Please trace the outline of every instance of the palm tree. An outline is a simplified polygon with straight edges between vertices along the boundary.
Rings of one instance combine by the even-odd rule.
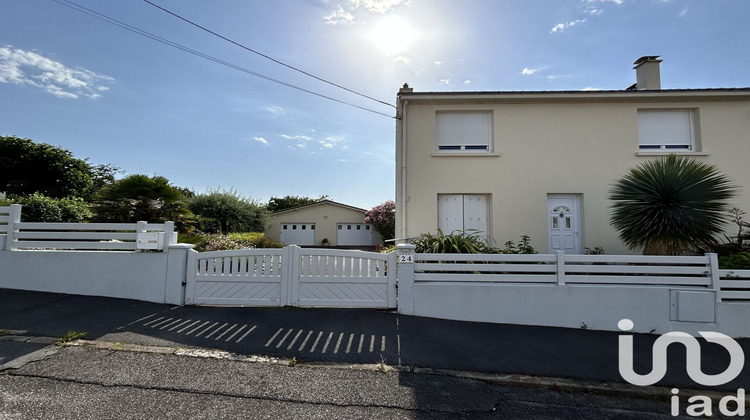
[[[104,188],[98,195],[92,208],[95,214],[94,221],[98,222],[127,223],[140,221],[157,222],[174,221],[181,231],[193,216],[187,207],[187,201],[183,193],[177,188],[169,184],[167,178],[160,176],[150,177],[146,175],[134,174],[116,181]]]
[[[729,199],[735,195],[736,189],[727,177],[720,173],[714,166],[688,158],[671,155],[664,158],[648,161],[630,170],[612,186],[609,198],[613,201],[611,223],[617,230],[620,237],[631,250],[643,250],[644,254],[661,255],[681,255],[694,252],[702,248],[708,248],[715,244],[715,238],[722,230],[726,217]]]

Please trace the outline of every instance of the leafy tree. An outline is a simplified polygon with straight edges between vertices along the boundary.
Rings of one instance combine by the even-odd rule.
[[[181,190],[169,184],[168,178],[160,176],[149,177],[145,175],[135,174],[118,180],[104,188],[95,199],[93,209],[95,216],[93,221],[102,222],[127,223],[141,221],[161,223],[167,221],[174,221],[181,230],[186,229],[192,215],[188,209],[186,200]]]
[[[270,223],[270,214],[266,207],[251,199],[242,196],[235,191],[209,191],[208,193],[197,195],[189,200],[188,208],[195,214],[205,219],[218,223],[220,232],[225,235],[230,232],[263,232]]]
[[[85,197],[89,200],[93,200],[99,192],[100,192],[107,186],[115,182],[117,173],[123,173],[123,170],[110,164],[103,164],[95,165],[89,164],[89,174],[92,180],[92,186]],[[88,159],[86,159],[87,165],[88,163]]]
[[[25,222],[54,222],[77,223],[83,222],[92,215],[87,203],[81,197],[51,198],[38,193],[25,197],[20,197],[10,200],[13,203],[22,205],[21,220]]]
[[[39,193],[48,197],[59,198],[71,196],[78,197],[84,197],[94,184],[90,172],[90,166],[83,160],[74,158],[71,153],[67,150],[43,143],[35,143],[31,140],[11,136],[9,137],[0,137],[0,190],[12,195],[24,196]]]
[[[304,197],[288,195],[280,198],[276,197],[271,197],[267,205],[266,206],[270,212],[274,212],[290,208],[311,204],[330,199],[330,197],[326,195],[322,195],[317,199],[308,197]]]
[[[665,255],[680,255],[694,252],[698,249],[711,247],[716,243],[715,237],[720,234],[727,217],[728,200],[734,196],[736,189],[727,178],[711,165],[688,158],[671,155],[664,158],[648,161],[630,170],[612,186],[609,197],[613,201],[611,223],[617,230],[621,239],[633,250],[643,250],[644,254]]]
[[[392,239],[395,237],[395,201],[389,200],[377,206],[366,212],[364,221],[373,225],[374,229],[381,235],[384,241]]]

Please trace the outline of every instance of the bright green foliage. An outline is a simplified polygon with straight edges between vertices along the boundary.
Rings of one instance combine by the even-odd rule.
[[[225,234],[232,232],[263,232],[270,223],[270,214],[266,207],[251,199],[243,197],[234,191],[209,191],[208,193],[197,195],[189,200],[188,207],[192,212],[200,217],[199,223],[203,231],[210,232],[215,232],[211,225],[218,227],[218,232]]]
[[[25,222],[55,222],[78,223],[82,222],[89,218],[92,214],[88,207],[88,205],[83,199],[78,197],[64,198],[53,198],[47,197],[41,194],[36,193],[27,197],[21,197],[11,200],[13,203],[22,205],[21,219]]]
[[[731,255],[719,257],[719,269],[730,269],[745,270],[750,269],[750,251],[745,251],[737,253]]]
[[[473,230],[469,231],[455,231],[450,234],[446,235],[439,228],[436,234],[424,233],[419,237],[409,241],[416,246],[415,253],[497,253],[497,249],[490,246],[485,238],[481,236],[481,232]]]
[[[317,199],[308,197],[292,196],[288,195],[283,197],[271,197],[267,205],[266,206],[270,212],[274,212],[290,208],[311,204],[330,199],[328,195],[322,195]]]
[[[270,238],[265,237],[263,233],[231,233],[228,235],[221,235],[217,234],[211,235],[199,234],[179,237],[179,242],[194,244],[196,251],[201,252],[236,249],[271,248],[283,248],[283,244]]]
[[[83,160],[74,158],[69,151],[45,143],[35,143],[31,140],[12,137],[0,137],[0,191],[12,195],[22,196],[39,193],[48,197],[59,198],[72,196],[79,197],[85,197],[93,186],[89,165]]]
[[[522,235],[521,240],[517,245],[512,241],[506,241],[504,249],[499,250],[500,253],[507,254],[537,254],[536,250],[530,245],[530,237],[527,235]]]
[[[180,190],[170,185],[166,177],[158,176],[150,177],[138,174],[128,176],[115,182],[103,189],[96,199],[93,208],[95,214],[94,221],[99,222],[130,223],[140,221],[160,223],[167,221],[174,221],[181,230],[185,229],[186,223],[190,222],[192,215],[188,209],[185,198]]]
[[[714,166],[688,158],[671,155],[664,158],[647,161],[629,171],[612,186],[609,198],[613,201],[611,223],[617,230],[621,239],[633,250],[643,250],[644,254],[665,255],[680,255],[694,252],[700,248],[709,248],[716,242],[715,237],[720,234],[726,219],[727,201],[734,196],[736,189]]]

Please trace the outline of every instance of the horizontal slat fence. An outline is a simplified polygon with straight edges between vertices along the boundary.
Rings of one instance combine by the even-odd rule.
[[[750,302],[750,270],[719,270],[720,300],[727,302]]]
[[[414,282],[462,282],[517,283],[611,285],[686,286],[708,288],[713,287],[708,256],[682,257],[658,256],[582,255],[568,255],[560,253],[557,254],[415,254]]]
[[[6,234],[8,230],[8,225],[11,220],[12,216],[12,211],[10,206],[0,206],[0,234]]]
[[[173,237],[174,227],[172,222],[157,224],[151,224],[143,222],[133,223],[53,223],[21,222],[15,224],[15,231],[12,236],[12,249],[54,249],[77,250],[128,250],[132,251],[138,249],[137,241],[139,233],[155,233],[163,236],[161,241],[163,250],[165,244],[176,242]]]

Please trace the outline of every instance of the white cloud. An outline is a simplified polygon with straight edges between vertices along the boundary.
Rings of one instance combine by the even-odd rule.
[[[379,14],[384,14],[392,10],[403,3],[406,4],[407,2],[403,0],[352,0],[354,7],[357,8],[361,6],[365,8],[369,12]]]
[[[586,22],[588,20],[586,19],[579,19],[565,23],[561,23],[555,26],[551,29],[551,33],[552,33],[562,32],[569,28]]]
[[[450,85],[450,79],[448,78],[443,78],[445,79],[440,79],[439,83],[446,85]]]
[[[266,145],[270,143],[263,137],[259,137],[255,136],[257,137],[253,137],[254,142],[255,141]]]
[[[332,149],[337,148],[341,150],[346,150],[349,148],[345,145],[342,145],[344,138],[334,136],[330,136],[325,139],[318,142],[324,148],[328,149]]]
[[[324,17],[325,23],[334,25],[339,24],[346,24],[354,22],[354,15],[351,13],[345,10],[339,5],[337,10],[333,11],[330,15]]]
[[[404,64],[408,64],[410,60],[409,59],[408,57],[402,55],[393,59],[393,62],[400,62]]]
[[[272,114],[285,114],[285,109],[281,107],[277,106],[268,106],[264,108],[266,111]]]
[[[521,73],[523,75],[532,75],[538,72],[541,69],[536,69],[524,68]]]
[[[436,67],[441,65],[443,62],[439,60],[435,60],[434,63],[434,64]]]
[[[312,138],[308,136],[302,135],[295,135],[293,136],[285,134],[281,134],[280,137],[291,140],[303,140],[307,141],[312,140]]]
[[[466,85],[470,84],[471,82],[471,80],[465,80],[463,83]]]
[[[82,96],[93,99],[103,96],[98,92],[104,92],[110,89],[102,84],[114,82],[114,78],[84,69],[76,69],[70,68],[59,62],[30,51],[26,51],[9,46],[0,47],[0,83],[9,83],[30,86],[41,89],[58,97],[75,99]]]
[[[593,87],[587,87],[580,90],[584,91],[600,91],[601,89]]]

